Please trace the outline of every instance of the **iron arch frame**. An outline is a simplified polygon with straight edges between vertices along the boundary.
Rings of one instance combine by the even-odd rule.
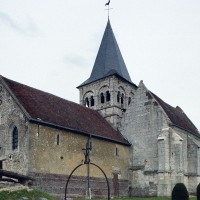
[[[69,175],[68,179],[66,183],[65,190],[65,196],[64,200],[68,199],[67,198],[67,191],[69,182],[71,178],[71,177],[76,170],[80,167],[89,163],[82,163],[84,164],[81,164],[74,168],[70,175]],[[107,185],[108,189],[108,200],[110,200],[110,187],[108,179],[105,173],[102,168],[97,165],[93,163],[90,163],[92,165],[98,168],[103,174],[106,180]]]

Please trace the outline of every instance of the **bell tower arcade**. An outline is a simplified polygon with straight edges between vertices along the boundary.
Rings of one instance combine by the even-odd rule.
[[[126,111],[130,104],[133,99],[135,91],[137,87],[131,80],[116,40],[112,29],[109,20],[108,20],[107,24],[101,43],[95,62],[93,68],[92,72],[89,78],[79,86],[77,87],[80,92],[80,104],[88,107],[95,110],[99,111],[104,118],[113,125],[113,127],[117,129],[123,126],[123,122]]]

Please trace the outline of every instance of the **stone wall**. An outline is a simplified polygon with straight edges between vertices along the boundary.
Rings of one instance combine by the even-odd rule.
[[[3,169],[4,169],[23,174],[27,174],[28,166],[28,123],[24,113],[20,108],[20,107],[16,102],[14,98],[10,94],[7,88],[4,87],[2,83],[0,83],[0,160],[2,160],[3,164]],[[18,145],[16,149],[14,151],[12,148],[12,132],[15,126],[18,130]]]
[[[122,130],[124,135],[133,145],[133,164],[131,174],[132,172],[132,196],[170,196],[172,190],[176,183],[180,182],[184,183],[191,193],[194,193],[197,185],[199,164],[199,138],[181,129],[171,125],[171,122],[162,108],[148,91],[142,82],[141,82],[134,96],[133,103],[129,106],[131,107],[127,112],[125,116],[125,129]]]
[[[86,106],[86,102],[85,101],[87,97],[89,100],[89,106],[91,109],[98,110],[106,120],[112,124],[115,128],[119,128],[124,126],[124,113],[126,109],[128,109],[130,102],[133,101],[134,94],[136,90],[136,86],[133,85],[124,80],[113,75],[105,78],[83,86],[79,88],[80,94],[80,104]],[[106,99],[106,92],[109,91],[110,96],[110,100],[108,102]],[[101,93],[103,94],[105,99],[104,103],[101,102]],[[91,96],[92,96],[94,100],[94,104],[95,105],[91,106]]]
[[[35,124],[32,124],[31,126],[29,150],[29,172],[41,173],[64,174],[69,175],[74,168],[78,165],[82,163],[85,159],[83,150],[89,137],[79,134],[69,132]],[[92,162],[100,166],[105,172],[109,178],[113,176],[113,173],[119,173],[119,179],[128,179],[128,174],[129,160],[130,156],[129,147],[104,140],[92,138],[92,143],[91,162]],[[91,176],[96,177],[101,177],[102,175],[100,171],[95,168],[91,168]],[[76,172],[76,176],[84,176],[87,171],[83,169]],[[57,142],[57,138],[58,134],[60,140],[58,145]],[[116,148],[118,154],[116,154]]]
[[[60,197],[64,197],[65,193],[65,189],[67,180],[68,180],[68,176],[64,174],[54,174],[30,173],[29,175],[33,177],[34,179],[33,183],[32,188],[36,189],[40,189],[48,192],[56,196]],[[87,196],[87,177],[79,176],[72,176],[69,181],[67,193],[67,197],[81,197]],[[108,190],[107,183],[104,177],[102,176],[98,178],[92,177],[90,179],[91,193],[93,197],[104,197],[106,198],[108,194]],[[123,179],[120,179],[118,183],[119,185],[119,191],[117,195],[115,194],[114,189],[114,183],[112,178],[108,179],[110,188],[111,195],[112,197],[116,197],[120,196],[121,197],[128,196],[128,181]]]

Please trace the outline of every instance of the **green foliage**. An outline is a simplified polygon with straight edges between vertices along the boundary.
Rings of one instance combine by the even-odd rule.
[[[189,195],[187,190],[184,184],[182,183],[177,183],[173,189],[172,194],[172,200],[187,200],[189,199]]]
[[[35,200],[40,197],[43,197],[49,200],[57,200],[57,198],[53,197],[45,192],[37,190],[29,190],[31,191],[24,190],[20,190],[18,191],[1,191],[0,194],[0,200],[19,200],[20,197],[26,197],[30,199],[31,200]]]
[[[138,197],[134,197],[130,198],[122,197],[124,198],[115,198],[111,200],[171,200],[171,197],[142,197],[144,198],[140,197],[142,198]],[[87,200],[84,198],[72,198],[75,200]],[[105,200],[107,199],[92,198],[92,200]],[[196,200],[196,197],[192,197],[192,198],[189,199],[191,200]]]
[[[197,200],[200,200],[200,182],[197,187],[196,193],[197,197]]]

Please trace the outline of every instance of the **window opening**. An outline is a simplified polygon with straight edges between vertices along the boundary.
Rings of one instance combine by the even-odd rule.
[[[57,145],[60,145],[60,135],[58,134],[56,139]]]
[[[105,94],[101,93],[101,103],[104,103],[105,101],[104,95]]]
[[[110,98],[111,96],[109,91],[106,91],[106,101],[110,101]]]
[[[124,94],[122,94],[121,99],[121,104],[124,104]]]
[[[130,105],[131,101],[131,97],[129,97],[128,100],[128,105]]]
[[[120,101],[120,92],[118,90],[117,99],[118,104]]]
[[[12,134],[12,149],[15,150],[18,148],[18,131],[17,127],[14,127]]]
[[[86,97],[85,102],[85,106],[88,107],[89,107],[89,101],[88,97]]]
[[[91,96],[91,106],[95,106],[93,105],[95,104],[93,96]]]
[[[118,156],[119,156],[119,149],[116,147],[115,155]]]

